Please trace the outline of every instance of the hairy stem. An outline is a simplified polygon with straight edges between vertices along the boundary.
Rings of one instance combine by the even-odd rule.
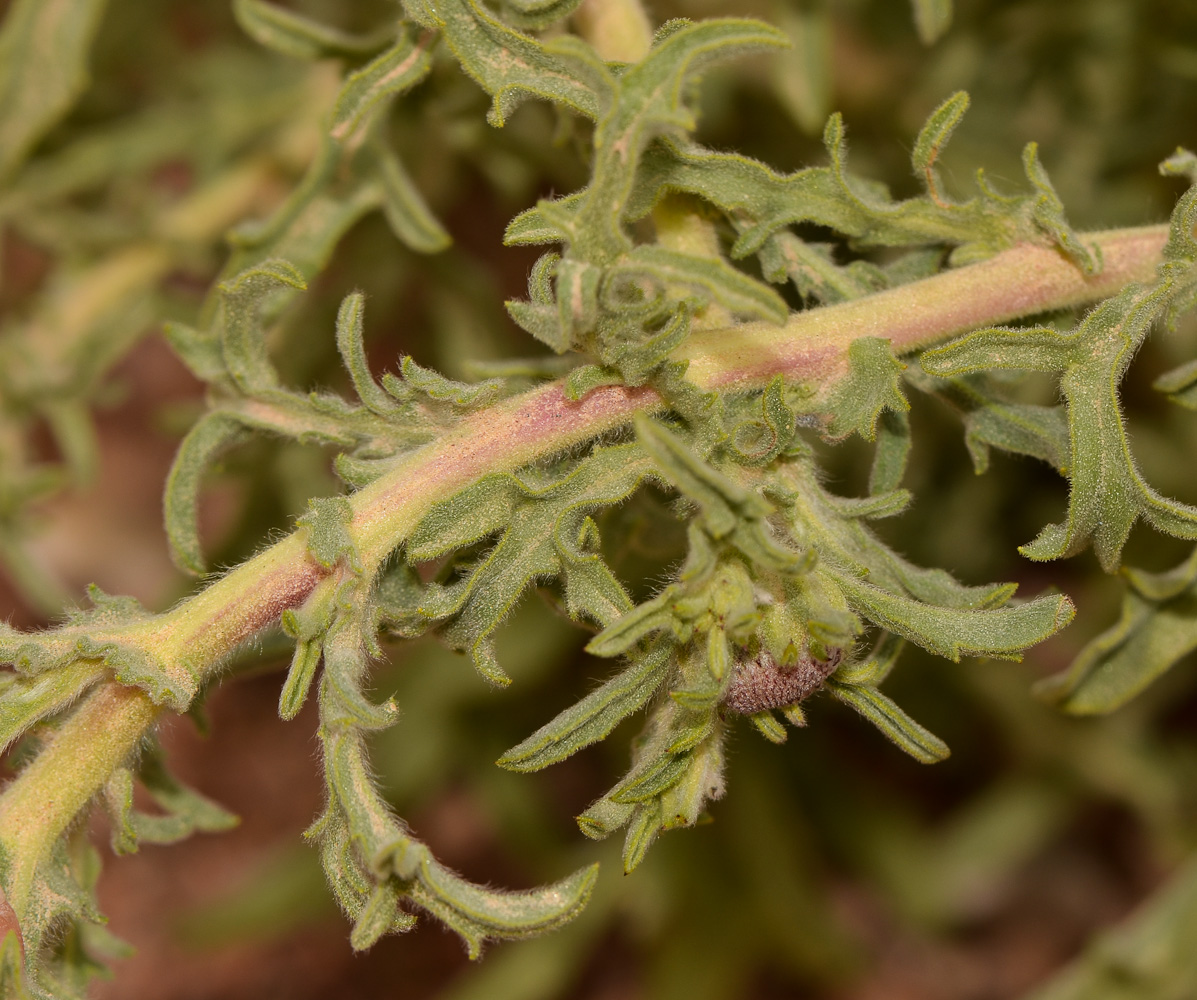
[[[1085,235],[1101,248],[1105,263],[1102,273],[1088,278],[1056,250],[1022,244],[985,261],[843,304],[796,313],[782,326],[755,323],[696,332],[677,355],[690,363],[689,376],[705,389],[746,390],[763,387],[776,374],[828,388],[847,372],[847,347],[862,335],[889,338],[898,354],[913,351],[978,327],[1093,301],[1113,294],[1129,282],[1151,280],[1169,230],[1163,225]],[[565,397],[563,381],[554,381],[469,416],[444,435],[401,460],[388,473],[352,496],[352,534],[368,578],[400,544],[429,509],[484,475],[516,469],[628,423],[636,412],[660,410],[665,404],[652,388],[603,387],[574,402]],[[11,866],[5,888],[18,917],[24,914],[34,873],[58,837],[138,745],[160,711],[144,693],[110,682],[91,695],[0,797],[0,849]],[[327,572],[308,557],[304,527],[149,624],[129,627],[129,639],[152,644],[158,655],[187,665],[196,676],[209,677],[239,644],[276,621],[283,610],[299,605]]]

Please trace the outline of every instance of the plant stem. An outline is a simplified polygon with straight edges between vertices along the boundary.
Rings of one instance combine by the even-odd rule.
[[[829,388],[847,373],[847,346],[861,336],[887,337],[898,353],[908,353],[975,328],[1041,312],[1075,306],[1109,296],[1129,282],[1152,279],[1169,229],[1164,225],[1085,235],[1101,248],[1105,263],[1102,273],[1089,278],[1055,250],[1023,244],[985,261],[842,304],[795,313],[782,327],[758,323],[697,331],[676,356],[690,362],[689,377],[703,389],[748,390],[761,387],[777,374]],[[514,470],[628,423],[636,412],[662,410],[665,401],[650,387],[605,386],[574,402],[564,395],[564,381],[559,379],[466,417],[455,428],[399,461],[388,473],[352,496],[352,534],[368,579],[432,507],[484,475]],[[6,890],[18,918],[25,914],[36,866],[44,861],[57,838],[135,749],[161,710],[142,692],[110,681],[91,694],[0,798],[0,848],[11,865]],[[151,644],[158,656],[184,664],[198,677],[207,679],[239,644],[277,621],[283,609],[299,605],[327,572],[307,556],[303,527],[151,623],[128,627],[127,640]]]
[[[6,789],[3,798],[4,832],[2,842],[9,863],[7,899],[20,918],[26,911],[36,866],[43,861],[58,837],[119,768],[161,711],[141,690],[114,683],[102,685],[72,715],[69,722],[54,735],[34,761]],[[10,817],[20,817],[19,822],[11,822]]]

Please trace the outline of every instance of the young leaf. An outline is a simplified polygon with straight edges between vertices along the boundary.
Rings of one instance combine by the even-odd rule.
[[[536,889],[519,892],[491,890],[466,881],[429,858],[421,866],[418,879],[411,889],[412,900],[432,913],[464,939],[471,959],[479,957],[484,941],[493,938],[511,940],[529,937],[552,930],[574,919],[584,907],[590,896],[597,878],[598,864],[592,864],[555,883]]]
[[[632,663],[579,702],[565,710],[522,742],[502,755],[497,762],[501,766],[514,771],[529,772],[541,769],[566,758],[586,746],[605,738],[622,720],[644,707],[667,679],[671,658],[668,644],[658,642],[645,654],[632,657]]]
[[[481,673],[497,683],[509,682],[494,657],[491,637],[531,581],[581,570],[576,542],[578,521],[583,515],[624,500],[652,472],[648,461],[634,444],[597,449],[563,478],[538,488],[512,476],[496,476],[433,508],[413,533],[409,557],[424,558],[502,525],[510,509],[510,518],[499,540],[465,579],[449,586],[432,585],[419,611],[428,619],[444,621],[440,633],[453,648],[470,650]],[[576,608],[597,620],[608,618],[612,603],[625,606],[612,577],[593,591],[599,604]],[[582,600],[579,589],[574,589],[575,599]]]
[[[1070,453],[1067,464],[1070,480],[1067,521],[1045,527],[1035,540],[1021,548],[1024,555],[1040,561],[1079,553],[1091,540],[1105,570],[1114,570],[1132,526],[1141,516],[1159,530],[1182,538],[1197,539],[1197,508],[1163,498],[1143,480],[1131,454],[1117,389],[1135,350],[1178,289],[1189,265],[1179,260],[1163,263],[1157,283],[1146,287],[1132,284],[1091,312],[1074,332],[1064,335],[1048,328],[1024,330],[995,329],[978,331],[944,347],[923,353],[922,369],[933,375],[956,375],[986,368],[1031,368],[1062,371],[1061,387],[1068,404]]]
[[[374,143],[378,167],[378,175],[383,195],[383,213],[394,234],[407,246],[419,253],[430,254],[441,252],[451,245],[452,239],[442,224],[436,219],[401,162],[381,141]]]
[[[592,119],[598,117],[611,78],[604,65],[588,47],[566,37],[547,43],[542,43],[505,25],[487,12],[477,0],[439,0],[435,4],[417,0],[428,25],[438,27],[463,69],[494,99],[488,119],[494,126],[502,126],[518,105],[530,97],[548,99]]]
[[[351,567],[357,567],[356,547],[350,532],[353,512],[348,498],[341,496],[323,498],[315,498],[309,501],[309,512],[297,519],[297,524],[308,528],[308,552],[315,561],[326,569],[332,569],[345,558]]]
[[[835,441],[855,432],[870,441],[875,439],[878,419],[886,409],[901,414],[910,408],[900,386],[900,374],[906,366],[895,358],[888,342],[877,338],[865,337],[852,341],[848,353],[850,367],[848,376],[835,387],[826,405],[829,416],[826,433]]]
[[[305,290],[306,283],[301,273],[287,261],[279,259],[266,261],[237,275],[221,284],[222,352],[229,374],[243,392],[249,393],[277,388],[279,383],[277,374],[268,357],[260,314],[267,296],[280,289]]]
[[[166,481],[163,502],[165,524],[172,559],[179,568],[196,575],[207,571],[199,538],[197,521],[199,492],[204,471],[217,456],[245,440],[248,434],[243,424],[233,416],[218,410],[204,415],[190,430],[179,446]]]
[[[984,655],[1018,659],[1022,650],[1043,640],[1068,624],[1074,615],[1074,607],[1067,597],[1046,595],[1024,604],[997,609],[963,610],[933,606],[885,592],[865,582],[836,574],[836,580],[856,610],[878,625],[955,662],[963,655]]]
[[[277,5],[259,0],[234,0],[233,13],[238,23],[247,34],[261,45],[286,55],[302,59],[317,59],[338,56],[368,56],[385,45],[394,33],[393,29],[364,36],[357,36],[320,23]]]
[[[827,690],[838,700],[848,705],[870,721],[890,740],[921,763],[937,763],[947,758],[950,754],[948,747],[937,737],[912,719],[893,702],[872,686],[854,686],[829,680],[826,685]]]

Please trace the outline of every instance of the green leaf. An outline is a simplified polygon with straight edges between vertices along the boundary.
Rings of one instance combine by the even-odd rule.
[[[201,331],[179,322],[166,322],[163,329],[164,335],[177,355],[198,379],[207,383],[216,383],[228,376],[224,359],[219,334],[212,331]]]
[[[550,931],[574,919],[586,905],[597,879],[598,865],[593,864],[543,888],[519,892],[491,890],[466,881],[429,858],[422,863],[418,879],[411,890],[413,900],[436,916],[465,940],[471,958],[479,957],[484,942],[491,938],[511,940],[525,938]]]
[[[629,604],[609,572],[578,550],[577,539],[584,515],[625,500],[651,472],[651,465],[634,444],[597,449],[563,477],[544,485],[532,485],[513,475],[488,477],[472,488],[435,506],[412,533],[408,558],[428,558],[502,528],[502,536],[465,578],[449,586],[431,584],[419,610],[424,617],[442,622],[439,633],[452,648],[469,650],[482,674],[496,683],[509,682],[493,655],[491,636],[532,581],[564,574],[573,594],[570,610],[603,620]],[[569,579],[570,573],[586,573],[587,580]],[[583,597],[583,584],[595,600]]]
[[[643,860],[649,848],[662,828],[662,810],[658,800],[636,805],[628,826],[622,857],[624,874],[629,874],[636,869]]]
[[[730,434],[729,446],[739,461],[752,465],[766,465],[778,457],[792,442],[795,430],[795,412],[788,404],[785,397],[785,386],[783,377],[779,375],[772,379],[760,397],[760,414],[735,425]]]
[[[357,395],[364,405],[374,413],[384,417],[394,413],[398,408],[395,402],[375,381],[370,371],[363,340],[363,324],[364,294],[356,292],[344,297],[338,312],[336,327],[336,342],[343,364],[350,375]]]
[[[631,664],[573,706],[565,710],[522,742],[502,755],[496,763],[513,771],[529,772],[541,769],[566,758],[584,747],[603,739],[624,719],[644,707],[666,680],[672,662],[667,644],[658,643],[645,654],[634,657]]]
[[[1158,391],[1167,393],[1172,401],[1190,409],[1197,409],[1197,359],[1185,363],[1156,378],[1152,386]]]
[[[625,653],[643,637],[654,630],[671,627],[674,613],[671,603],[676,595],[672,587],[667,589],[656,597],[642,603],[609,625],[586,645],[586,651],[596,656],[611,657]]]
[[[828,416],[827,433],[835,441],[856,432],[869,441],[875,440],[878,419],[885,409],[903,414],[910,407],[901,389],[900,373],[907,367],[895,358],[888,340],[864,336],[853,341],[848,350],[849,374],[834,387],[826,404]]]
[[[530,30],[542,30],[573,13],[580,6],[581,0],[503,0],[503,9],[507,19],[519,27]]]
[[[1197,647],[1197,549],[1189,559],[1166,573],[1153,574],[1131,569],[1123,570],[1127,585],[1118,622],[1089,642],[1066,670],[1037,684],[1036,693],[1065,712],[1078,715],[1105,714],[1120,708]]]
[[[967,92],[959,91],[942,103],[927,119],[917,137],[911,157],[914,172],[923,182],[932,200],[942,204],[942,182],[935,164],[943,147],[961,121],[969,106],[970,100]],[[947,7],[947,18],[950,19],[950,0],[916,0],[916,16],[921,10],[931,13],[933,9]],[[923,18],[920,17],[920,33],[928,44],[948,25],[932,27],[924,31]]]
[[[685,752],[676,754],[664,753],[639,765],[609,793],[609,798],[616,803],[627,804],[642,803],[658,797],[679,782],[691,763],[691,753]]]
[[[945,759],[951,754],[948,747],[937,737],[912,719],[893,702],[873,687],[842,684],[834,680],[828,680],[825,684],[826,689],[838,700],[848,705],[871,722],[892,742],[921,763],[936,763]]]
[[[0,183],[13,173],[44,134],[65,114],[88,85],[88,53],[106,5],[104,0],[14,0],[8,9],[0,35]]]
[[[845,685],[875,687],[882,683],[892,670],[905,646],[905,640],[898,636],[888,632],[883,632],[868,658],[861,662],[846,661],[840,664],[832,676],[834,680]]]
[[[214,411],[203,416],[192,428],[179,446],[166,481],[163,501],[165,525],[172,559],[179,568],[194,574],[202,574],[206,567],[199,538],[197,521],[199,492],[204,472],[215,458],[248,438],[246,428],[236,417],[221,411]]]
[[[330,27],[264,0],[234,0],[233,13],[240,27],[259,44],[288,56],[308,60],[339,56],[364,56],[372,54],[385,45],[393,36],[393,30],[358,36]]]
[[[1075,331],[1065,335],[1045,327],[1026,330],[993,329],[979,331],[922,356],[923,370],[936,375],[956,375],[984,368],[1031,368],[1062,371],[1061,388],[1068,405],[1070,453],[1066,464],[1071,482],[1066,522],[1047,526],[1036,539],[1019,550],[1030,559],[1045,560],[1074,555],[1092,542],[1104,569],[1116,569],[1122,548],[1135,522],[1142,517],[1160,531],[1182,538],[1197,539],[1197,508],[1163,498],[1142,479],[1132,456],[1117,389],[1134,353],[1156,319],[1164,313],[1191,265],[1178,259],[1161,264],[1157,283],[1147,286],[1133,284],[1089,313]]]
[[[1197,921],[1197,863],[1190,857],[1161,887],[1157,889],[1118,926],[1101,932],[1075,959],[1043,986],[1028,996],[1027,1000],[1086,1000],[1099,997],[1185,997],[1197,990],[1197,972],[1192,961],[1190,930]]]
[[[761,518],[771,512],[771,505],[760,496],[740,486],[695,456],[678,437],[650,418],[639,415],[634,420],[638,438],[664,477],[673,484],[686,496],[702,507],[706,525],[714,538],[724,537],[734,529],[741,517]]]
[[[400,912],[398,902],[398,890],[386,882],[376,885],[368,900],[355,920],[350,937],[350,944],[354,951],[363,951],[369,949],[383,936],[396,930],[406,930],[415,926],[416,918]]]
[[[406,401],[417,395],[423,395],[437,402],[446,402],[465,410],[480,408],[494,402],[502,390],[503,384],[501,380],[491,379],[476,383],[465,383],[449,379],[430,369],[422,367],[409,356],[404,356],[401,361],[402,381],[389,373],[383,376],[383,386],[390,395],[399,400]]]
[[[783,231],[769,237],[760,248],[758,254],[763,274],[767,279],[776,283],[791,280],[801,296],[829,304],[851,300],[881,290],[890,284],[884,271],[865,261],[854,261],[844,267],[835,262],[831,245],[805,242],[793,234]]]
[[[156,747],[143,755],[137,766],[137,776],[154,801],[163,811],[158,814],[148,814],[135,810],[133,804],[133,777],[130,771],[123,768],[117,771],[105,790],[105,801],[113,820],[112,839],[116,853],[131,853],[136,851],[141,843],[167,844],[177,842],[197,832],[224,832],[239,824],[238,818],[209,799],[181,784],[167,772],[161,751]]]
[[[260,314],[267,296],[281,289],[305,290],[306,284],[303,275],[285,260],[273,259],[248,269],[221,284],[222,352],[229,374],[244,393],[277,388],[279,384],[278,376],[268,357]]]
[[[350,529],[353,518],[353,511],[349,499],[343,496],[314,498],[309,501],[309,512],[297,519],[297,524],[308,528],[307,547],[309,555],[322,567],[331,570],[344,558],[352,568],[356,568],[358,564],[356,549]]]
[[[757,731],[769,742],[779,745],[786,742],[788,735],[786,729],[770,711],[766,710],[749,716],[749,720]]]
[[[1046,172],[1038,160],[1038,146],[1033,141],[1024,147],[1023,162],[1026,175],[1038,192],[1031,213],[1032,222],[1053,238],[1054,242],[1089,276],[1100,272],[1102,264],[1099,254],[1094,253],[1084,246],[1075,232],[1066,220],[1062,204]]]
[[[698,289],[737,316],[767,320],[781,325],[788,315],[787,305],[776,292],[740,271],[722,259],[702,258],[653,244],[638,246],[621,257],[618,264],[607,270],[607,281],[644,275],[666,285],[675,283]]]
[[[826,7],[798,7],[779,1],[770,12],[771,19],[787,34],[791,49],[773,61],[774,92],[798,127],[808,136],[817,136],[829,112],[833,89],[832,66],[832,17]]]
[[[349,75],[339,94],[331,116],[328,133],[334,142],[345,143],[357,132],[368,114],[380,106],[382,102],[412,87],[426,76],[431,68],[431,60],[423,40],[411,41],[404,31],[394,45],[365,66]]]
[[[365,66],[347,75],[329,116],[321,146],[300,183],[266,221],[240,224],[229,236],[236,249],[225,268],[225,274],[237,274],[273,257],[291,260],[301,274],[313,276],[323,268],[339,238],[368,211],[393,202],[399,192],[394,189],[395,178],[379,141],[370,141],[369,130],[391,99],[419,83],[430,71],[429,39],[414,40],[406,30],[400,30],[394,45]],[[406,220],[414,226],[410,235],[430,220],[416,213]],[[415,201],[406,206],[415,213]]]
[[[63,667],[31,676],[8,674],[0,676],[0,753],[8,749],[19,736],[36,723],[65,709],[103,677],[106,669],[102,663],[89,660],[78,660]],[[15,649],[6,647],[5,635],[0,631],[0,661],[11,661],[15,656]],[[1,624],[0,628],[19,638],[19,634]]]
[[[302,640],[297,643],[287,676],[280,694],[279,705],[279,716],[286,721],[290,721],[298,714],[304,703],[310,690],[322,653],[321,644],[312,640]]]
[[[542,43],[503,24],[475,0],[438,0],[435,4],[422,0],[420,5],[427,18],[424,23],[439,28],[462,68],[494,99],[488,118],[492,125],[501,127],[519,104],[531,97],[547,99],[592,119],[597,118],[610,81],[610,74],[595,54],[578,40],[564,36],[548,43]]]
[[[784,36],[774,28],[755,20],[715,19],[684,25],[655,42],[647,57],[627,69],[619,78],[612,109],[600,120],[594,141],[595,159],[591,184],[561,231],[567,242],[573,242],[570,232],[586,232],[585,257],[594,263],[607,264],[632,247],[621,223],[633,187],[633,171],[646,145],[657,136],[693,129],[695,122],[683,99],[686,84],[714,63],[787,44]]]
[[[823,136],[831,161],[830,167],[811,167],[784,176],[742,155],[719,153],[666,136],[658,137],[643,155],[640,181],[625,213],[630,220],[645,216],[666,193],[686,192],[703,198],[726,214],[740,234],[731,250],[734,259],[765,251],[762,260],[766,275],[774,278],[791,267],[784,257],[801,249],[794,243],[766,246],[784,227],[804,221],[826,226],[848,236],[861,246],[927,246],[937,244],[957,246],[950,259],[955,265],[979,260],[1024,240],[1058,247],[1089,274],[1100,265],[1063,219],[1058,200],[1031,147],[1023,157],[1032,194],[1008,197],[999,195],[981,180],[979,195],[965,202],[952,202],[935,189],[920,197],[895,202],[883,186],[847,174],[843,120],[835,113],[828,121]],[[925,180],[933,159],[962,114],[966,98],[958,94],[935,112],[924,136],[915,169]],[[818,283],[837,273],[827,267],[827,262],[794,259],[793,268],[814,264]],[[539,227],[527,218],[519,226],[529,236]],[[850,285],[838,293],[851,295]]]
[[[870,494],[886,494],[897,490],[903,477],[911,444],[909,420],[906,409],[882,408],[874,426],[876,446],[868,484]]]
[[[953,0],[912,0],[915,23],[921,41],[926,45],[932,45],[946,33],[951,24]]]
[[[386,146],[379,142],[374,145],[378,166],[378,177],[382,187],[384,215],[393,232],[405,245],[419,253],[430,254],[441,252],[452,244],[451,236],[433,214],[401,162]]]
[[[1046,595],[1024,604],[996,609],[968,610],[932,606],[910,598],[888,593],[872,585],[837,573],[835,579],[854,608],[874,623],[954,662],[964,655],[982,655],[1020,659],[1020,651],[1043,640],[1068,624],[1074,615],[1074,606],[1064,595]]]
[[[963,417],[966,443],[975,471],[980,474],[988,470],[990,446],[1044,460],[1063,474],[1067,473],[1070,456],[1069,428],[1066,408],[1061,406],[1044,406],[1011,402],[1003,399],[999,385],[985,375],[971,374],[952,379],[930,379],[913,368],[907,370],[907,379],[921,390],[936,396]]]

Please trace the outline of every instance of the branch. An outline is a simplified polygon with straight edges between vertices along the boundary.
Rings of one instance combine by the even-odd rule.
[[[763,387],[776,375],[809,382],[828,392],[848,373],[847,348],[858,337],[888,338],[897,353],[909,353],[978,327],[1103,299],[1130,282],[1152,279],[1169,230],[1163,225],[1086,234],[1085,241],[1099,245],[1106,266],[1090,278],[1055,250],[1023,244],[985,261],[842,304],[795,313],[783,326],[755,323],[696,332],[677,355],[690,363],[688,377],[704,390],[745,391]],[[390,472],[350,497],[353,514],[350,530],[368,580],[433,506],[484,476],[516,469],[629,423],[636,413],[659,411],[666,404],[652,388],[602,387],[575,402],[567,398],[560,379],[468,416],[450,431],[401,460]],[[0,851],[10,864],[5,889],[18,918],[24,915],[35,871],[59,836],[137,747],[162,710],[143,691],[110,681],[91,693],[0,797]],[[328,572],[307,555],[307,528],[301,528],[160,617],[111,631],[103,636],[151,649],[158,657],[202,681],[209,680],[238,645],[276,622],[283,611],[299,605]]]

